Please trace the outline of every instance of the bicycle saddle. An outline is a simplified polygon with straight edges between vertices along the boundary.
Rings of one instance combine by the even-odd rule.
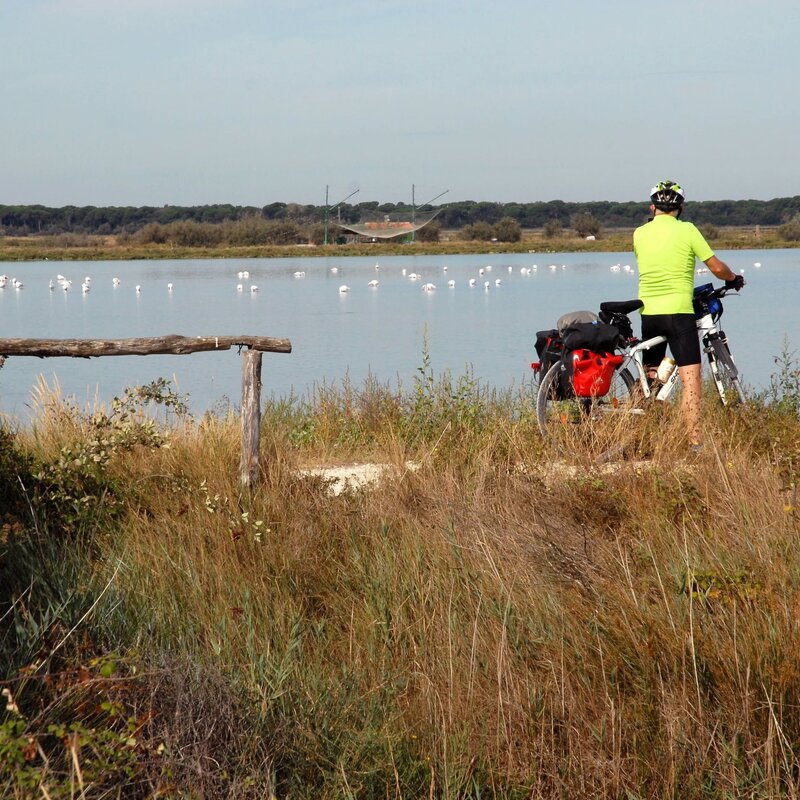
[[[639,299],[624,301],[609,301],[601,303],[600,310],[609,314],[628,314],[643,307],[644,303]]]

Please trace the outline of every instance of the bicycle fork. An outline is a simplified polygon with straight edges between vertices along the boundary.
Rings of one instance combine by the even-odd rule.
[[[716,364],[723,364],[727,369],[731,378],[738,378],[738,371],[730,351],[727,338],[723,331],[707,333],[703,338],[704,351],[708,359],[713,372]]]

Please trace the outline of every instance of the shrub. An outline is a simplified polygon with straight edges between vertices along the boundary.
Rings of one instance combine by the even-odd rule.
[[[226,243],[237,246],[246,246],[261,245],[265,243],[268,235],[268,222],[259,217],[250,216],[236,221],[228,222],[223,224],[223,238]]]
[[[138,242],[142,244],[163,244],[168,240],[164,226],[158,223],[149,223],[143,227],[136,233],[135,237]]]
[[[466,226],[462,228],[461,239],[469,241],[490,241],[495,235],[493,226],[485,222],[480,221]]]
[[[545,238],[555,238],[560,236],[563,232],[563,225],[559,219],[550,219],[543,227],[543,234]]]
[[[717,239],[719,235],[719,231],[717,227],[711,223],[707,223],[700,226],[700,230],[704,237],[708,240],[712,240]]]
[[[598,236],[600,229],[600,223],[592,214],[582,212],[573,215],[570,220],[570,224],[577,234],[583,237],[590,235]]]
[[[494,236],[498,241],[507,242],[518,242],[521,238],[521,229],[519,223],[511,217],[504,217],[494,225]]]
[[[778,230],[779,236],[786,241],[800,241],[800,214],[797,214],[790,220],[779,227]]]
[[[427,242],[438,242],[440,237],[441,228],[437,223],[431,222],[418,230],[415,235],[416,241]]]
[[[222,229],[219,225],[199,223],[191,220],[171,222],[165,228],[167,241],[178,246],[213,246],[219,244],[222,240]]]
[[[320,223],[312,226],[309,232],[309,241],[315,245],[323,245],[325,242],[325,225]],[[328,238],[329,244],[333,239],[332,232],[329,225]]]

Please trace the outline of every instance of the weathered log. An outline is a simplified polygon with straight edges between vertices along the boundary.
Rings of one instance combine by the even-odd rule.
[[[250,349],[242,353],[242,392],[240,481],[243,488],[249,489],[256,485],[259,477],[261,410],[260,400],[261,396],[261,380],[262,352]]]
[[[189,337],[177,335],[166,335],[160,337],[102,340],[72,339],[0,339],[0,356],[70,357],[81,358],[122,355],[182,354],[229,349],[237,346],[249,348],[256,351],[290,353],[292,349],[291,340],[282,338],[247,336],[207,336]]]

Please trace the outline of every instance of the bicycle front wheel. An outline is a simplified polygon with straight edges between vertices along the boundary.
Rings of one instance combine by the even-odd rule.
[[[741,384],[737,368],[734,362],[727,343],[722,339],[716,338],[710,341],[710,350],[707,354],[712,376],[723,405],[733,405],[744,404],[746,400]]]
[[[632,426],[633,417],[641,414],[640,402],[641,394],[633,377],[626,368],[615,372],[608,393],[602,397],[592,398],[564,397],[562,365],[556,362],[541,379],[537,395],[537,423],[544,439],[562,456],[584,454],[594,459],[608,460],[609,454],[616,452],[622,453],[630,443],[633,431],[636,426]]]

